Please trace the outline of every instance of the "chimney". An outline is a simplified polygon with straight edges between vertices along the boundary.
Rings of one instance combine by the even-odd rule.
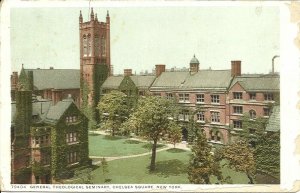
[[[11,76],[11,86],[14,90],[15,89],[18,83],[18,72],[13,72],[13,74]]]
[[[124,76],[132,76],[132,69],[124,69]]]
[[[163,64],[159,64],[155,65],[155,67],[156,77],[160,76],[164,71],[165,73],[165,65]]]
[[[235,61],[231,61],[231,74],[232,78],[234,76],[241,76],[241,61],[237,60]]]
[[[34,90],[34,85],[33,81],[34,83],[33,71],[28,71],[28,82],[29,86],[28,84],[29,88],[28,89],[32,91]]]

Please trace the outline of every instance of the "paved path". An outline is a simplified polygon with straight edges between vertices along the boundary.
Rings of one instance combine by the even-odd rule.
[[[107,160],[105,161],[109,161],[121,159],[125,159],[129,158],[145,156],[145,155],[149,155],[153,152],[150,151],[145,153],[133,155],[122,156],[108,157],[104,157]],[[92,160],[93,158],[93,164],[97,165],[101,163],[101,160],[99,159],[103,158],[103,156],[89,156]],[[187,147],[187,144],[183,143],[177,143],[175,147],[176,147],[176,148],[185,150],[190,151],[190,148]],[[169,149],[174,148],[174,145],[172,144],[165,144],[163,144],[168,146],[166,147],[161,149],[157,149],[156,152],[164,151]],[[103,135],[108,135],[110,134],[104,131],[93,131],[89,133],[95,133]],[[137,138],[130,138],[131,140],[135,140],[145,142],[150,142],[148,141]],[[158,144],[160,144],[159,142]]]

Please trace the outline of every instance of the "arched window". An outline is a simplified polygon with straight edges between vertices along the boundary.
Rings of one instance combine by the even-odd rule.
[[[88,40],[88,56],[91,56],[92,51],[91,46],[91,36],[89,33],[87,40],[88,38],[87,42]]]
[[[83,37],[83,56],[87,56],[87,38],[85,34]]]
[[[256,117],[256,112],[253,110],[251,110],[249,111],[250,119],[255,119]]]
[[[101,38],[101,50],[102,56],[106,57],[104,56],[106,56],[106,41],[103,35]]]
[[[100,38],[97,36],[95,36],[95,54],[96,56],[100,56]]]

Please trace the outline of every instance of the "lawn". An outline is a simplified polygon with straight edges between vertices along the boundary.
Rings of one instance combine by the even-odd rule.
[[[112,137],[107,135],[108,136],[94,134],[90,134],[89,137],[89,155],[92,156],[111,157],[118,156],[122,156],[139,154],[143,153],[150,152],[151,144],[149,143],[132,140],[131,139],[117,136]],[[159,145],[158,149],[159,148],[166,147],[163,145]]]
[[[109,173],[106,178],[111,180],[107,183],[116,184],[128,184],[132,183],[137,184],[143,183],[148,184],[189,184],[187,172],[187,168],[191,152],[178,149],[171,149],[164,151],[157,153],[156,167],[156,171],[150,174],[148,167],[150,163],[150,155],[140,157],[110,161],[108,163]],[[231,176],[233,183],[238,184],[248,184],[248,179],[245,174],[240,173],[226,167],[222,169],[225,178],[227,175]],[[101,166],[92,172],[92,176],[93,178],[92,182],[96,184],[103,184],[104,180]],[[211,178],[211,183],[216,183],[216,178]]]

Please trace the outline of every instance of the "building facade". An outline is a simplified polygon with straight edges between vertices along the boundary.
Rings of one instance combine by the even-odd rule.
[[[54,104],[52,100],[44,99],[40,96],[33,95],[31,89],[33,86],[32,81],[28,81],[24,77],[19,77],[19,84],[15,93],[15,100],[12,104],[11,131],[11,183],[15,184],[19,184],[44,183],[42,184],[54,183],[61,179],[70,177],[73,175],[76,168],[91,164],[88,154],[88,120],[78,108],[70,95],[66,98]]]
[[[280,89],[279,88],[279,75],[275,74],[241,74],[241,61],[231,61],[231,68],[227,70],[200,69],[200,63],[194,55],[190,62],[188,70],[168,70],[165,65],[161,64],[155,65],[155,75],[132,75],[132,69],[124,69],[124,76],[110,76],[101,87],[104,94],[112,90],[119,90],[130,96],[141,96],[147,92],[152,95],[165,97],[171,100],[175,100],[179,107],[180,111],[177,121],[182,126],[183,141],[189,141],[195,133],[199,131],[204,132],[209,142],[216,144],[227,144],[239,137],[241,132],[247,130],[251,133],[255,132],[255,128],[251,128],[245,124],[243,125],[243,120],[249,116],[250,121],[254,121],[258,118],[268,119],[272,111],[272,106],[279,102]],[[144,82],[144,86],[142,90],[137,87],[137,80]]]

